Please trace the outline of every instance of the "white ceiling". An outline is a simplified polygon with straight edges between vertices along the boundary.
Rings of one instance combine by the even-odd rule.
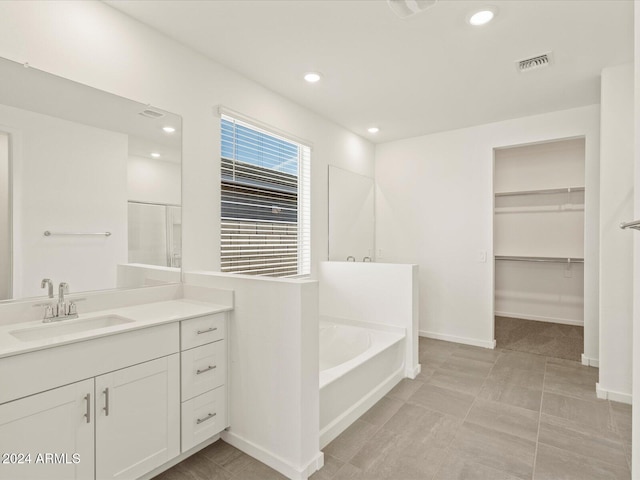
[[[464,21],[470,10],[488,3],[476,1],[440,0],[433,8],[404,20],[396,17],[384,0],[259,0],[227,1],[120,0],[107,3],[190,47],[310,109],[375,142],[379,142],[585,105],[599,102],[599,76],[603,67],[633,61],[633,2],[629,0],[536,0],[488,1],[500,9],[495,21],[483,27],[472,27]],[[513,62],[553,50],[554,66],[520,75]],[[312,86],[301,80],[306,71],[321,71],[325,79]],[[372,125],[380,126],[380,132],[373,136],[365,130]]]

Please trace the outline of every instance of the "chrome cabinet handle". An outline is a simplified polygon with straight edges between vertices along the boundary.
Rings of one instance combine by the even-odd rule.
[[[103,392],[105,396],[105,405],[103,408],[103,409],[105,412],[105,416],[109,416],[109,388],[105,388],[105,389]]]
[[[86,408],[86,412],[83,417],[86,417],[86,423],[90,423],[91,421],[91,394],[89,393],[83,398],[85,399],[87,403]]]
[[[206,368],[201,370],[199,368],[196,372],[196,375],[198,375],[206,372],[216,368],[218,366],[214,365],[211,365]]]
[[[211,332],[217,330],[217,327],[212,327],[206,330],[197,330],[197,332],[196,332],[198,335]]]
[[[209,413],[208,415],[201,419],[197,419],[196,424],[200,424],[216,416],[216,413]]]

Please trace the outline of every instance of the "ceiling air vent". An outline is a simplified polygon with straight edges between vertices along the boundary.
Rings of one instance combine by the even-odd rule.
[[[552,64],[552,55],[550,52],[544,54],[522,60],[516,61],[516,65],[519,72],[526,72],[540,68],[547,67]]]
[[[164,113],[149,109],[146,109],[141,112],[139,112],[139,114],[146,117],[155,119],[164,117],[165,115]]]

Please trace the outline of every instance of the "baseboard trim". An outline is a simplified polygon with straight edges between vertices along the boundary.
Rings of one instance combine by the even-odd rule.
[[[405,370],[405,377],[411,379],[415,379],[421,372],[421,364],[417,364],[413,369],[409,368]]]
[[[599,383],[596,383],[596,393],[598,398],[627,404],[632,405],[632,395],[630,394],[618,392],[606,389],[601,387]]]
[[[445,334],[438,333],[422,330],[419,331],[419,336],[424,337],[451,342],[475,346],[491,349],[495,349],[496,345],[495,339],[491,341],[487,341],[473,338],[461,337]]]
[[[404,367],[401,367],[380,383],[380,384],[325,427],[320,432],[319,444],[321,449],[323,448],[334,439],[374,405],[398,384],[403,377]]]
[[[582,365],[594,367],[599,368],[599,359],[592,358],[586,357],[583,353],[581,356],[581,361]]]
[[[528,320],[541,321],[541,322],[554,323],[577,326],[584,326],[584,321],[580,320],[576,320],[563,318],[549,317],[532,315],[510,312],[503,312],[495,311],[495,316],[505,317]]]
[[[280,457],[258,445],[239,436],[232,431],[226,431],[221,433],[221,438],[226,442],[265,464],[292,480],[307,480],[310,475],[319,469],[324,465],[324,453],[319,450],[311,461],[301,468],[295,466],[286,460]]]

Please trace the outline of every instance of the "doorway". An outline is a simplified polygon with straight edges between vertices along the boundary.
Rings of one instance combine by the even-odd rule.
[[[584,351],[584,259],[585,205],[585,138],[572,138],[543,143],[496,149],[494,153],[495,338],[497,347],[507,349],[578,361]]]

